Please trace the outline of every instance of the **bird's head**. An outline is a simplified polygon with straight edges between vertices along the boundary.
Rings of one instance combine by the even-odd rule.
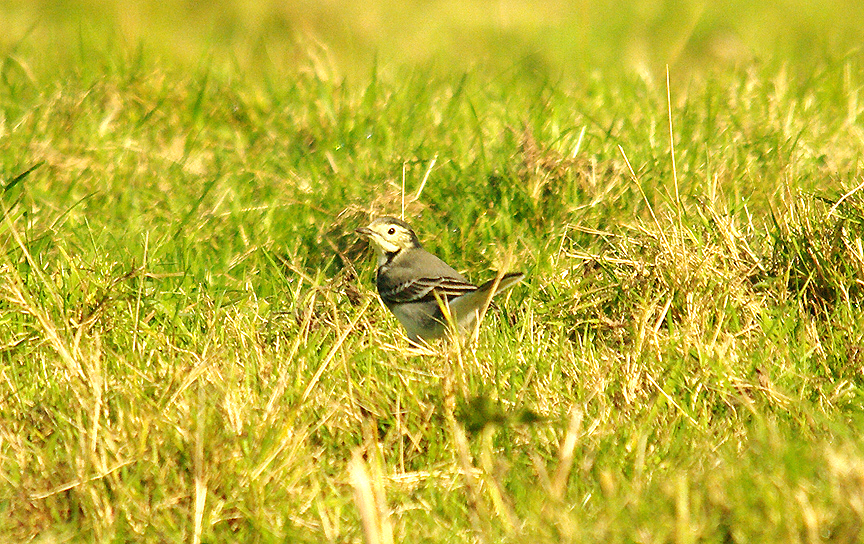
[[[374,247],[379,258],[398,253],[403,250],[421,247],[418,238],[410,226],[402,220],[393,217],[385,216],[376,219],[366,227],[357,228],[355,232],[368,238]]]

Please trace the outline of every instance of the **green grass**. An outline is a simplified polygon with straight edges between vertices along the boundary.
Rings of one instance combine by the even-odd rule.
[[[134,3],[125,17],[111,1],[99,6],[12,3],[0,10],[11,21],[0,61],[0,168],[4,214],[0,230],[0,541],[157,542],[860,542],[864,528],[864,299],[863,78],[850,16],[831,18],[829,8],[803,5],[756,31],[768,8],[725,7],[675,11],[649,1],[642,16],[592,1],[587,14],[610,13],[607,23],[551,24],[502,3],[459,55],[427,43],[422,51],[389,43],[400,27],[387,2],[373,4],[374,23],[350,27],[351,6],[331,29],[326,8],[222,3],[174,14],[189,30],[170,34],[162,4]],[[480,283],[504,267],[529,274],[486,318],[477,344],[438,346],[428,354],[412,350],[374,292],[373,257],[352,230],[376,214],[399,214],[404,212],[428,248]],[[468,23],[446,3],[401,17],[427,19],[459,36]],[[720,60],[703,45],[731,31],[746,54]],[[648,61],[612,65],[614,55],[643,47]],[[369,47],[345,46],[377,25],[384,29]],[[663,59],[671,64],[671,117],[668,109]]]

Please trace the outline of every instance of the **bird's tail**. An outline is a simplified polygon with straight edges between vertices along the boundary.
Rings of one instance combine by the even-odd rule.
[[[525,274],[521,272],[513,272],[505,274],[499,278],[494,278],[486,282],[477,289],[477,292],[489,293],[494,287],[493,297],[524,279]]]
[[[524,279],[525,274],[520,272],[514,272],[505,274],[488,281],[470,293],[449,300],[449,313],[459,321],[466,319],[473,321],[472,315],[482,318],[493,297]]]

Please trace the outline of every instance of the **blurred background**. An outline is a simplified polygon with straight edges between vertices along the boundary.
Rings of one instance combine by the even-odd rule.
[[[493,0],[135,0],[4,0],[0,5],[0,45],[5,56],[26,60],[28,69],[54,65],[58,57],[72,66],[95,48],[140,49],[173,62],[194,65],[208,59],[224,59],[245,71],[286,67],[312,52],[333,75],[365,78],[374,67],[415,66],[447,72],[483,67],[499,71],[518,70],[544,78],[567,79],[595,72],[635,74],[656,79],[663,76],[667,63],[674,77],[687,78],[748,63],[788,64],[804,74],[818,63],[838,61],[856,52],[864,41],[864,3],[859,0],[783,0],[756,3],[751,0],[689,1],[653,0]]]

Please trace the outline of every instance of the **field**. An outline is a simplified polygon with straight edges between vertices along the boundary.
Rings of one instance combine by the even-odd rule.
[[[586,2],[279,2],[267,0],[194,2],[13,0],[0,5],[0,205],[0,542],[660,543],[861,542],[864,538],[864,82],[860,1],[797,1],[762,8],[750,3]],[[479,284],[502,270],[523,270],[528,276],[490,309],[476,338],[413,349],[375,292],[373,253],[353,231],[378,214],[404,215],[428,248]]]

